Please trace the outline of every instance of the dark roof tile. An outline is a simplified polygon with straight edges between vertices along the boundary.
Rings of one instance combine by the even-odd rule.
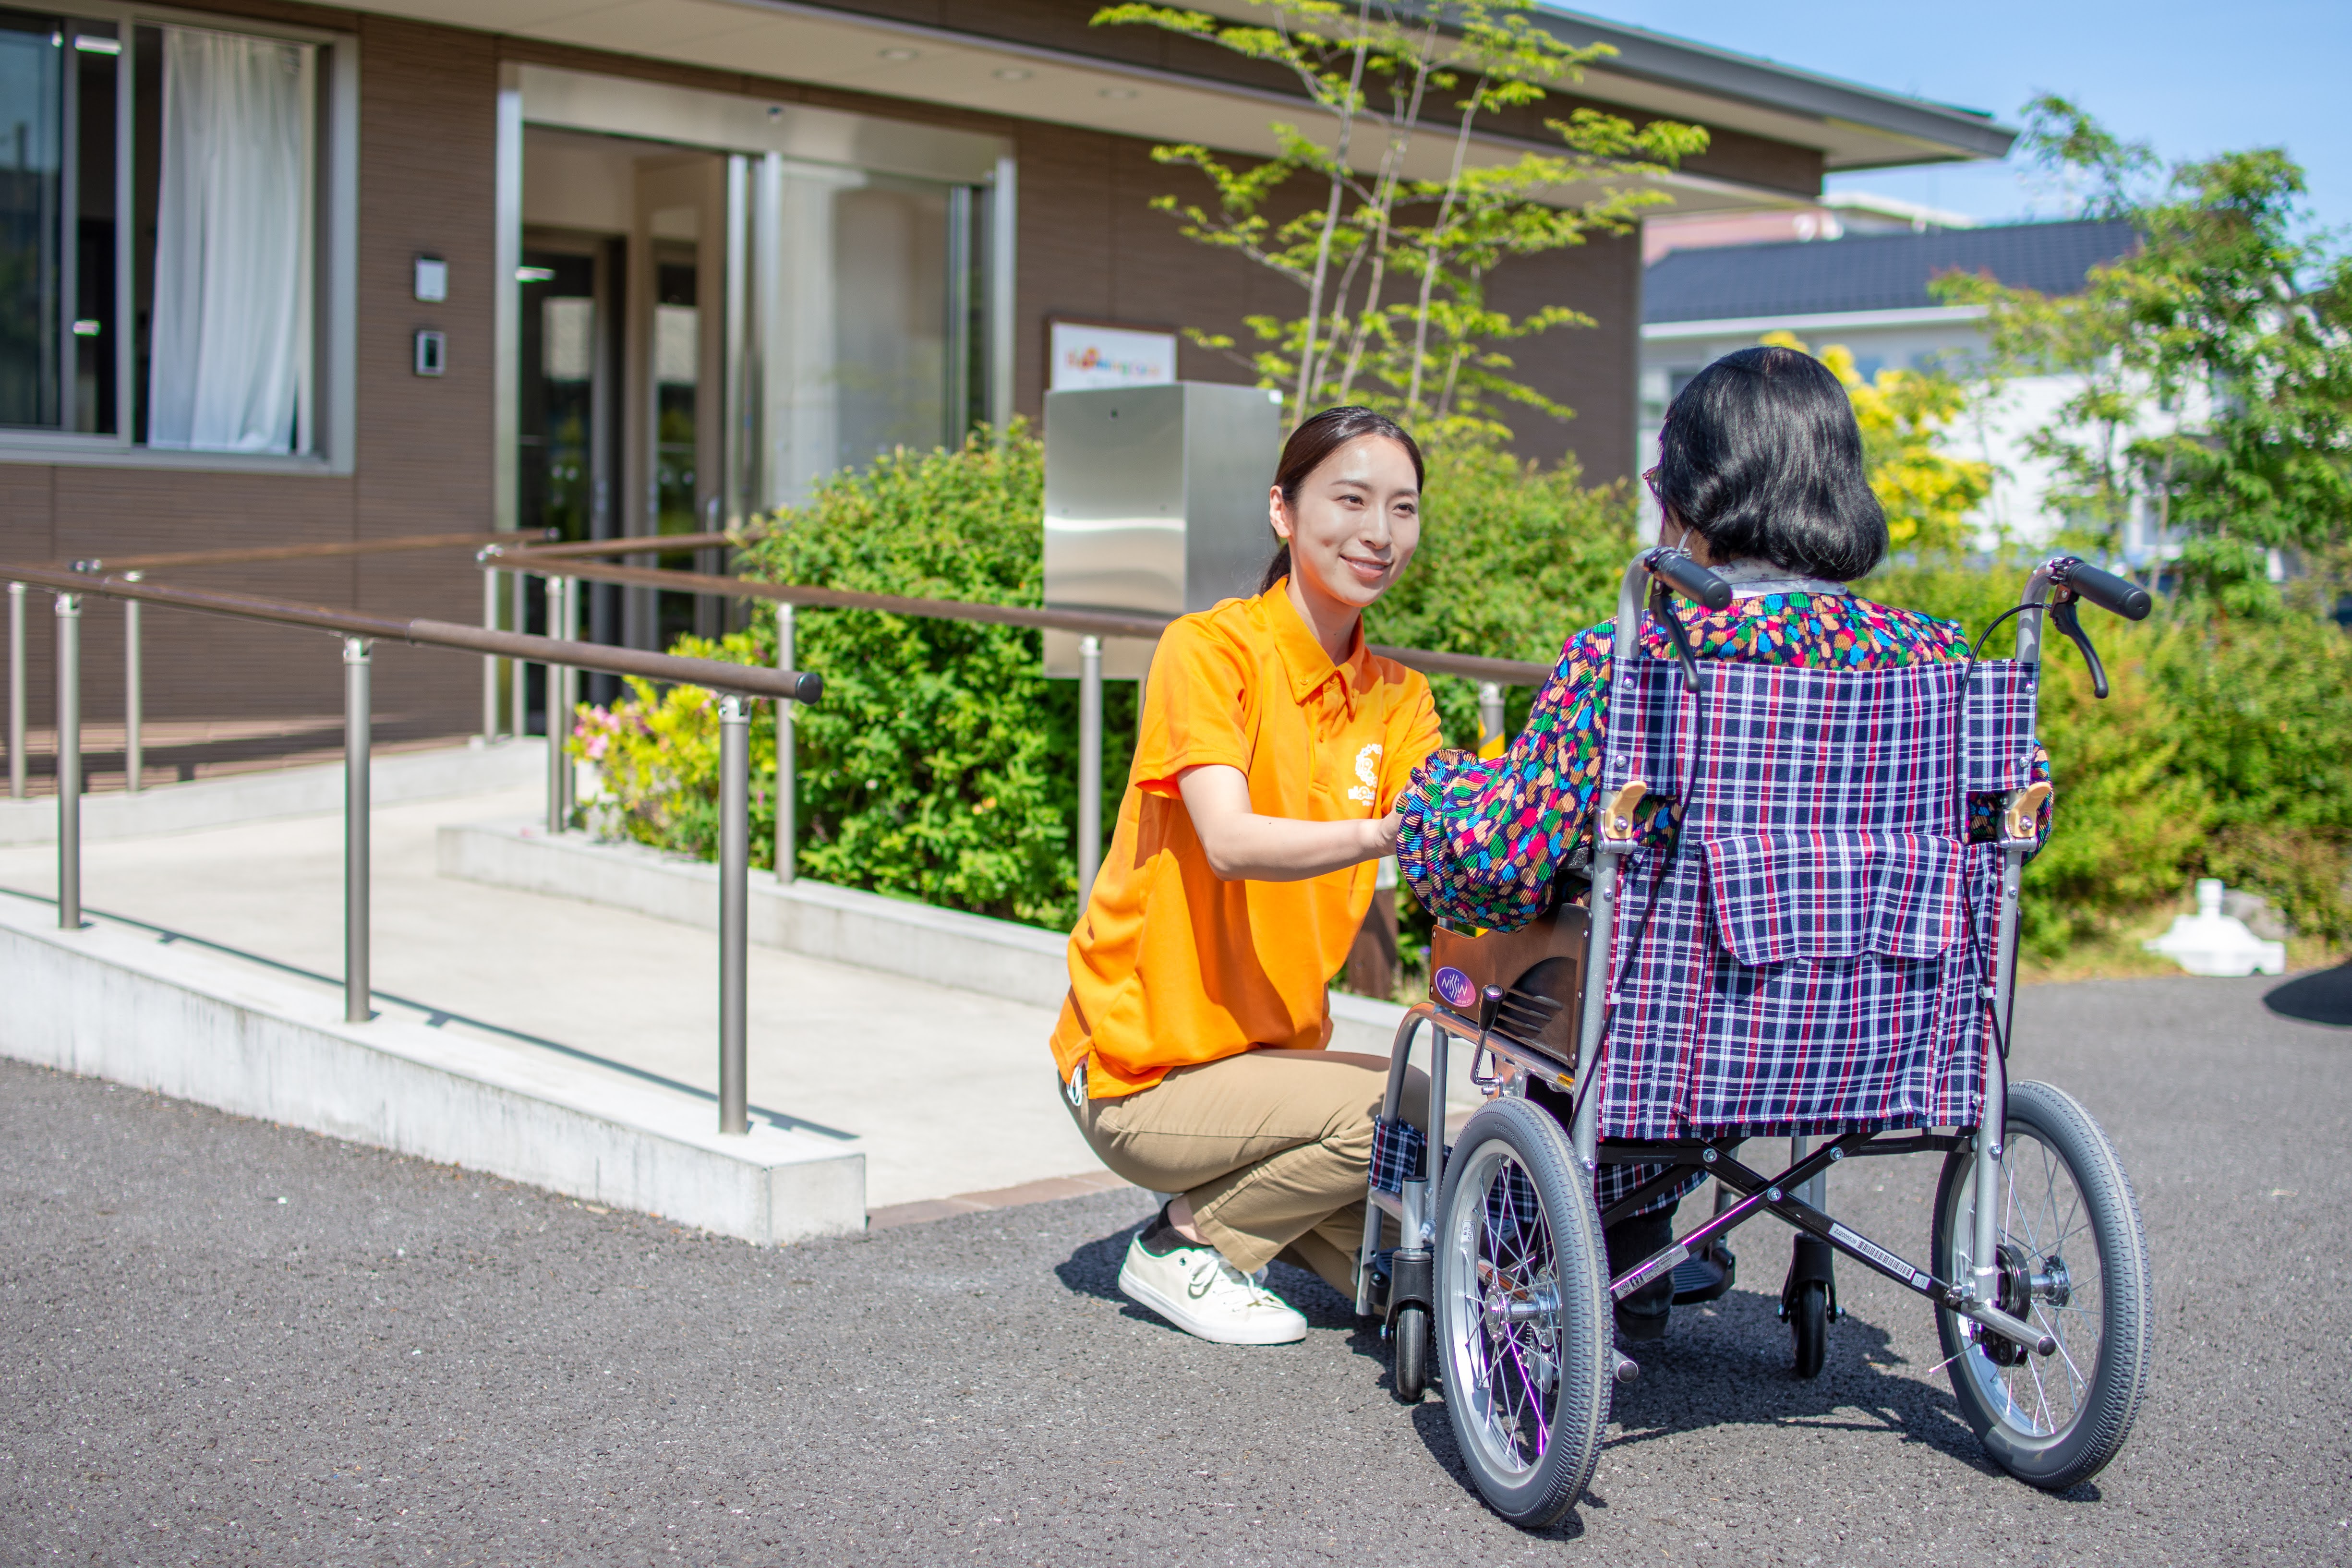
[[[1811,241],[1675,250],[1645,269],[1643,320],[1657,322],[1839,313],[1930,307],[1938,303],[1928,291],[1929,279],[1947,271],[1988,272],[2004,283],[2059,295],[2081,289],[2089,268],[2126,253],[2137,243],[2131,224],[2119,220],[2074,220]]]

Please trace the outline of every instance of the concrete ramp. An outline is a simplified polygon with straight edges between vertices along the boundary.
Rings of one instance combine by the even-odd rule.
[[[657,1214],[764,1246],[865,1229],[865,1152],[857,1140],[756,1123],[748,1137],[719,1136],[706,1099],[648,1083],[622,1080],[552,1052],[491,1051],[408,1009],[390,1006],[367,1025],[344,1024],[334,990],[104,918],[76,932],[57,930],[52,905],[0,895],[1,1052],[17,1058],[146,1089],[227,1110],[509,1177],[592,1201]]]

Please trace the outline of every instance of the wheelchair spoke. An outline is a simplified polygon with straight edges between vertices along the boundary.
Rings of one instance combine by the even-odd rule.
[[[1549,1231],[1534,1184],[1508,1153],[1497,1149],[1467,1175],[1472,1190],[1483,1194],[1462,1290],[1470,1387],[1463,1391],[1468,1408],[1477,1412],[1479,1434],[1496,1460],[1509,1470],[1522,1471],[1540,1463],[1549,1448],[1552,1416],[1557,1401],[1558,1299]]]
[[[1966,1360],[1971,1375],[2011,1423],[2029,1436],[2048,1436],[2071,1426],[2089,1394],[2097,1363],[2104,1317],[2098,1255],[2081,1190],[2063,1157],[2039,1139],[2019,1129],[2005,1147],[2000,1165],[2001,1211],[1997,1227],[2006,1290],[2021,1296],[2019,1314],[2042,1328],[2057,1342],[2056,1355],[2045,1366],[2043,1358],[2027,1352],[2012,1361],[1989,1353],[1981,1342],[1970,1348]]]

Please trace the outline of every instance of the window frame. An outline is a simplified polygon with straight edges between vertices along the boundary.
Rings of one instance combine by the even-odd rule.
[[[136,31],[143,26],[195,27],[318,47],[321,107],[316,158],[312,280],[311,450],[290,454],[211,452],[149,447],[127,427],[109,436],[20,426],[0,427],[0,462],[161,469],[345,476],[355,471],[360,43],[355,34],[179,8],[91,0],[50,5],[10,0],[10,8],[115,24],[124,45],[121,68],[127,79],[136,56]],[[130,170],[135,151],[126,142],[118,153],[118,169]],[[134,281],[118,279],[118,302],[135,290]],[[118,181],[118,224],[130,187]]]

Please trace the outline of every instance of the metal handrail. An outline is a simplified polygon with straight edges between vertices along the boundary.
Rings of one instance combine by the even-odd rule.
[[[345,1019],[355,1026],[372,1021],[369,806],[373,645],[386,640],[541,662],[552,670],[585,668],[709,689],[719,694],[720,769],[720,1132],[747,1134],[749,784],[749,696],[779,700],[780,705],[817,700],[824,683],[816,674],[674,656],[416,617],[379,616],[238,594],[185,589],[145,582],[136,571],[115,574],[0,564],[11,591],[12,693],[22,693],[22,604],[28,584],[55,591],[58,834],[58,906],[60,929],[81,930],[79,801],[81,793],[79,626],[82,597],[91,595],[333,634],[339,637],[345,677]],[[12,703],[11,763],[21,795],[22,700]],[[551,731],[548,738],[551,784],[563,773],[562,739]]]
[[[171,552],[75,561],[69,563],[75,570],[91,573],[229,564],[244,564],[358,556],[444,548],[476,548],[518,541],[515,530],[494,533],[449,533],[402,536],[380,540]],[[545,538],[557,538],[557,531],[545,530]]]
[[[514,573],[519,593],[527,574],[542,575],[553,607],[577,603],[567,584],[573,580],[772,602],[776,605],[778,660],[786,665],[793,659],[795,607],[837,608],[1076,633],[1079,637],[1080,672],[1077,843],[1078,885],[1082,900],[1088,894],[1101,861],[1099,791],[1102,757],[1102,638],[1118,637],[1155,642],[1175,616],[1129,612],[1047,608],[881,595],[702,574],[591,563],[583,555],[636,552],[614,546],[626,542],[598,542],[593,550],[570,545],[509,551],[502,542],[487,547],[478,556],[488,573]],[[1505,686],[1541,686],[1552,673],[1544,664],[1370,644],[1369,651],[1424,673],[1464,676],[1479,682],[1480,749],[1502,734]],[[796,874],[796,766],[789,705],[778,705],[775,867],[779,880],[791,881]],[[551,773],[548,799],[551,832],[568,816],[569,774]],[[720,534],[699,536],[727,544],[739,542]],[[486,589],[486,602],[496,602],[495,589]],[[551,697],[550,714],[560,710]]]
[[[1086,635],[1155,640],[1177,616],[1129,612],[1044,608],[870,594],[688,572],[589,564],[567,557],[562,574],[584,580],[742,598],[756,598],[799,606],[855,609],[914,616],[1066,631]],[[1369,651],[1424,673],[1442,673],[1508,686],[1541,686],[1552,674],[1551,667],[1538,663],[1368,643]],[[480,563],[490,571],[539,573],[548,552],[534,548],[508,554],[495,544],[483,551]]]
[[[606,645],[481,627],[423,617],[383,616],[225,592],[185,589],[121,576],[0,563],[0,577],[70,595],[86,593],[229,616],[305,627],[375,640],[387,640],[590,669],[765,698],[814,702],[822,695],[822,678],[813,673],[772,670],[724,661],[685,658]]]
[[[535,559],[562,559],[635,554],[667,554],[739,546],[763,536],[758,532],[733,533],[717,531],[667,535],[633,535],[608,539],[531,545],[522,546]],[[519,542],[517,535],[509,532],[482,542],[504,547]]]

